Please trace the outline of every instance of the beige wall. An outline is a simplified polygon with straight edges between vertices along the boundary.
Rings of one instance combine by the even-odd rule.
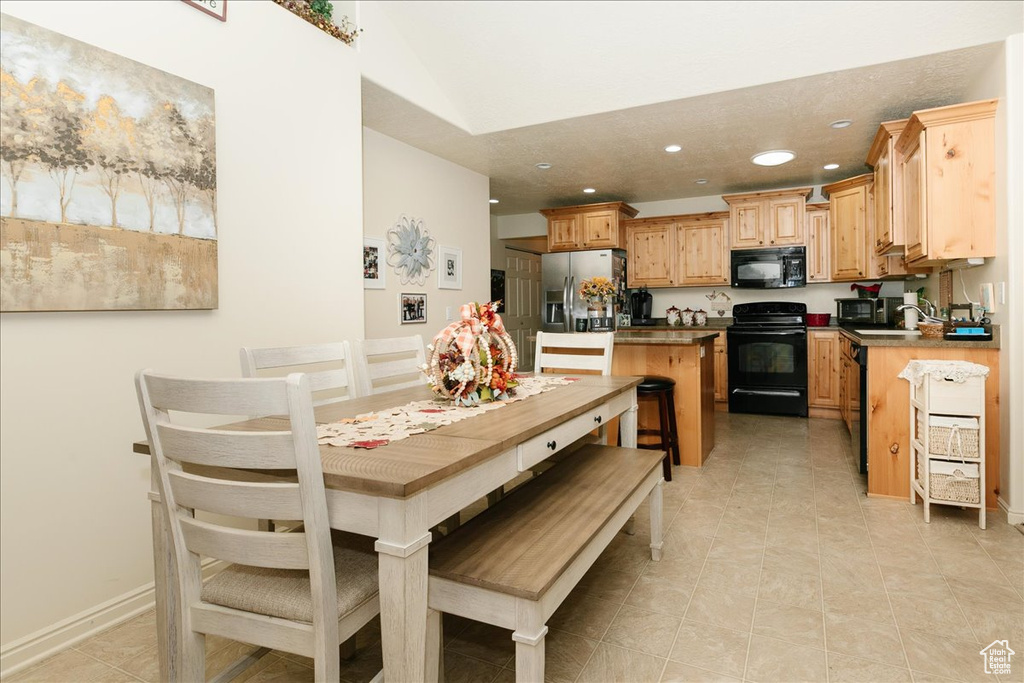
[[[130,443],[143,435],[132,375],[142,367],[207,376],[239,376],[238,350],[241,345],[289,344],[358,337],[363,333],[360,251],[362,233],[360,84],[354,51],[269,2],[234,2],[224,24],[180,2],[5,2],[2,11],[215,89],[218,176],[220,310],[211,311],[5,314],[0,319],[0,545],[0,639],[6,669],[21,647],[46,646],[29,635],[69,618],[70,634],[89,625],[74,620],[108,601],[109,610],[128,609],[152,575],[148,461],[130,452]]]
[[[489,178],[371,130],[363,128],[364,230],[366,236],[384,239],[386,232],[403,214],[421,219],[438,246],[442,245],[461,249],[463,259],[462,290],[439,290],[436,270],[428,274],[425,285],[403,284],[394,269],[387,267],[385,290],[365,290],[365,338],[379,338],[420,334],[426,345],[446,324],[446,308],[456,317],[460,305],[470,301],[487,301],[489,297],[490,243],[488,202]],[[426,324],[399,324],[399,295],[403,292],[427,293],[428,312]]]

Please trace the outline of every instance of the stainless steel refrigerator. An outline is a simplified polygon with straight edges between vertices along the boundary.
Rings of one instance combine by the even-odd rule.
[[[575,320],[587,320],[587,302],[580,297],[578,291],[581,281],[587,278],[601,276],[608,278],[615,282],[618,301],[623,301],[626,284],[626,252],[621,250],[603,250],[542,254],[542,271],[543,311],[542,330],[546,332],[570,332],[575,330]]]

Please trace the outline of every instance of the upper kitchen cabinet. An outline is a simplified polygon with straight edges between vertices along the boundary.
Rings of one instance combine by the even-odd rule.
[[[831,244],[829,218],[829,203],[809,203],[806,207],[807,245],[807,282],[831,282]]]
[[[822,195],[829,198],[831,237],[830,255],[831,263],[831,280],[836,281],[850,281],[870,276],[869,267],[867,241],[871,226],[872,213],[869,209],[873,174],[864,174],[822,187]]]
[[[657,219],[647,219],[630,223],[627,229],[627,250],[628,254],[627,283],[629,287],[667,287],[675,284],[675,278],[676,224],[671,216]]]
[[[871,249],[875,254],[882,255],[893,253],[903,254],[905,242],[905,229],[901,205],[897,200],[901,195],[901,177],[898,172],[901,155],[895,148],[895,143],[906,126],[908,119],[881,123],[868,154],[867,164],[873,168],[874,196],[873,208],[874,214],[874,232]]]
[[[729,221],[728,214],[723,212],[696,219],[686,219],[682,217],[676,228],[676,243],[678,251],[676,262],[675,284],[685,286],[714,285],[728,285],[730,281]]]
[[[624,220],[634,217],[638,213],[636,209],[623,202],[608,202],[606,203],[546,209],[540,211],[548,220],[548,247],[551,252],[613,248],[626,248]]]
[[[907,262],[919,266],[953,259],[995,256],[995,199],[994,122],[997,100],[986,100],[914,112],[893,148],[899,155],[900,207],[905,225]]]
[[[730,205],[731,249],[763,248],[805,245],[805,203],[814,188],[807,187],[784,190],[730,195],[724,195],[723,199]]]

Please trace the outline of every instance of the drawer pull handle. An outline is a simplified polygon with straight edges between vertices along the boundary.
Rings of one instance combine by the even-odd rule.
[[[594,417],[594,422],[598,424],[601,424],[602,420],[602,416],[599,415]]]
[[[554,451],[557,447],[557,442],[553,440],[548,442],[547,443],[547,447],[550,449]]]

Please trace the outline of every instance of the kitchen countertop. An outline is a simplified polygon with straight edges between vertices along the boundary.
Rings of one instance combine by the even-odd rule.
[[[667,324],[665,318],[654,318],[656,324],[644,326],[632,326],[620,327],[618,331],[636,331],[638,332],[656,330],[704,330],[708,329],[723,330],[733,323],[733,317],[716,317],[714,318],[709,317],[705,326],[687,326],[679,325],[671,326]]]
[[[841,326],[838,328],[841,333],[863,346],[874,347],[902,347],[937,348],[992,349],[1000,349],[1000,333],[998,325],[991,325],[993,339],[989,341],[952,341],[944,339],[931,339],[918,335],[914,336],[887,334],[873,334],[856,332],[854,328]],[[828,329],[826,328],[808,328],[812,329]]]
[[[694,345],[719,337],[719,331],[703,328],[668,328],[654,329],[648,327],[642,332],[635,331],[631,328],[623,328],[616,332],[614,338],[614,344],[619,345]]]

